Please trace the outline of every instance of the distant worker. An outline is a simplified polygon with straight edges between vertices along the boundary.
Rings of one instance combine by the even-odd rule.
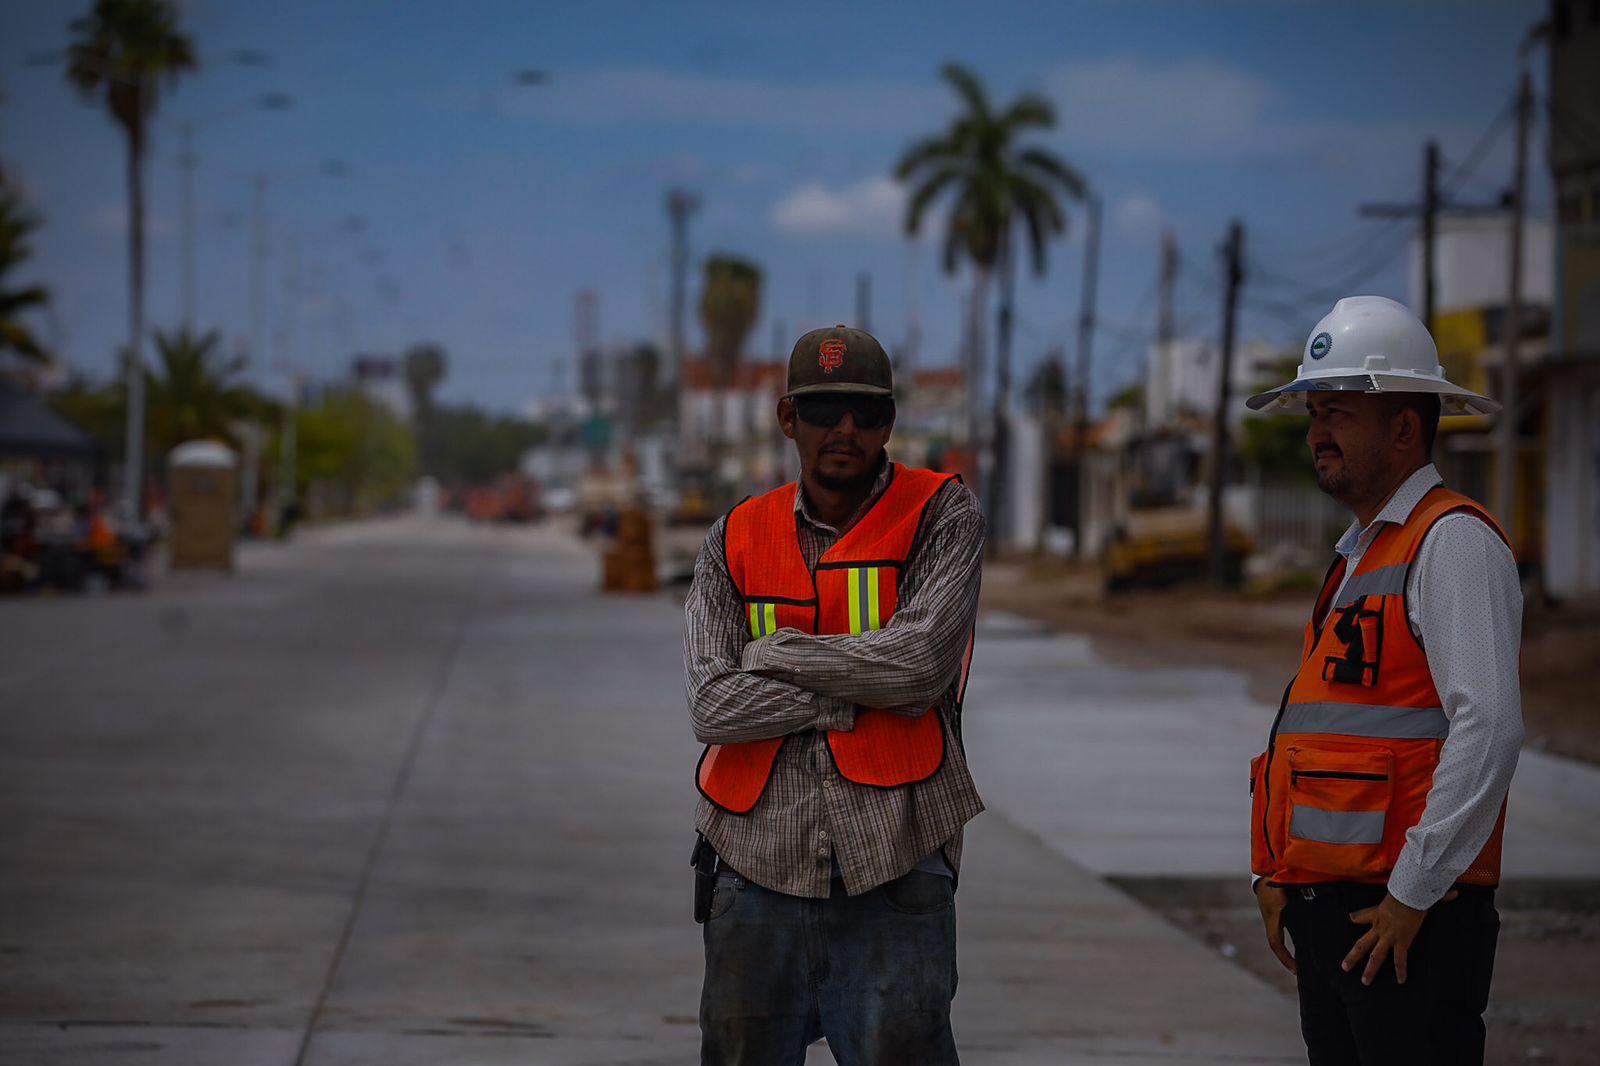
[[[1481,505],[1444,487],[1430,459],[1440,414],[1493,413],[1498,404],[1446,381],[1430,332],[1405,307],[1387,298],[1344,298],[1313,328],[1295,381],[1248,399],[1250,408],[1304,404],[1312,419],[1307,438],[1319,487],[1354,513],[1306,627],[1300,668],[1285,693],[1263,753],[1251,765],[1252,870],[1269,947],[1297,979],[1302,1030],[1312,1064],[1482,1064],[1486,1008],[1499,926],[1493,892],[1499,880],[1506,797],[1523,737],[1519,673],[1522,601],[1516,562],[1503,529]]]
[[[707,746],[697,769],[696,919],[704,923],[705,972],[700,1013],[703,1064],[786,1064],[803,1062],[806,1046],[823,1036],[840,1064],[939,1064],[958,1062],[948,1014],[956,986],[954,898],[964,824],[983,810],[961,747],[961,703],[979,593],[984,521],[974,496],[956,477],[889,462],[884,451],[896,418],[890,362],[877,340],[865,332],[840,326],[806,333],[794,346],[776,418],[799,456],[799,481],[744,501],[712,527],[697,562],[686,610],[686,686],[694,734]]]

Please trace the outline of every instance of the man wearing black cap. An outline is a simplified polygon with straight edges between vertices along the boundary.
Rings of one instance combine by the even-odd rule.
[[[956,1063],[948,1010],[956,988],[954,895],[964,824],[983,809],[961,751],[960,710],[979,590],[984,521],[974,496],[955,477],[888,462],[884,449],[896,418],[890,364],[880,344],[865,332],[840,326],[808,332],[795,344],[777,420],[799,455],[799,481],[743,502],[712,528],[698,560],[686,611],[686,685],[695,737],[707,745],[698,767],[697,919],[704,922],[706,969],[700,1016],[703,1064],[800,1063],[806,1045],[823,1036],[840,1064]]]

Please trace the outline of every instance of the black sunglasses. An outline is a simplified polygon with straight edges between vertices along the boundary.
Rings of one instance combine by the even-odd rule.
[[[888,397],[831,393],[793,397],[797,416],[809,425],[821,428],[831,428],[839,424],[846,412],[850,413],[857,428],[874,429],[892,422],[895,412],[894,400]]]

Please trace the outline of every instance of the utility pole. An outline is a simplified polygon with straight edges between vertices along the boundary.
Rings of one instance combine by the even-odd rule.
[[[1225,554],[1223,498],[1228,460],[1228,418],[1232,380],[1232,363],[1238,295],[1243,279],[1243,252],[1244,226],[1235,219],[1230,225],[1228,238],[1224,250],[1226,285],[1225,289],[1217,401],[1215,410],[1209,507],[1209,543],[1208,576],[1214,585],[1225,585],[1228,579]]]
[[[1170,229],[1164,231],[1162,236],[1156,364],[1156,373],[1150,395],[1146,397],[1145,410],[1156,414],[1154,421],[1157,425],[1166,423],[1170,413],[1172,373],[1171,362],[1171,348],[1174,337],[1174,306],[1175,285],[1178,269],[1178,253],[1175,239]]]
[[[195,236],[194,173],[196,163],[194,145],[194,122],[185,121],[180,124],[181,143],[180,162],[183,172],[181,228],[182,234],[181,321],[184,332],[193,335],[195,314]]]
[[[666,206],[671,228],[671,285],[669,315],[669,363],[674,412],[674,426],[678,425],[681,417],[682,370],[685,357],[685,331],[688,257],[687,226],[690,216],[698,210],[700,203],[698,195],[683,189],[672,189],[667,193]]]
[[[266,217],[266,201],[268,178],[265,173],[258,173],[253,180],[252,243],[251,272],[251,296],[249,330],[251,359],[260,359],[262,350],[262,338],[266,249],[265,237]]]
[[[1436,230],[1439,205],[1438,186],[1439,155],[1437,142],[1430,140],[1425,149],[1424,184],[1422,211],[1423,271],[1423,322],[1431,334],[1433,329],[1436,309]]]
[[[1440,156],[1437,143],[1430,140],[1425,147],[1423,196],[1420,204],[1386,203],[1360,205],[1359,212],[1364,217],[1416,217],[1420,219],[1420,235],[1422,247],[1422,307],[1420,316],[1431,332],[1437,310],[1437,220],[1439,215],[1474,216],[1499,214],[1505,209],[1503,204],[1472,205],[1449,202],[1439,191]]]
[[[125,370],[127,403],[125,426],[125,466],[123,515],[129,523],[140,523],[143,517],[145,418],[145,395],[142,352],[144,324],[144,169],[145,149],[136,144],[129,165],[130,193],[130,289],[128,358]],[[135,75],[135,99],[146,99],[147,86],[142,75]]]
[[[1497,515],[1516,543],[1515,509],[1518,449],[1518,379],[1523,260],[1522,252],[1525,211],[1527,141],[1532,109],[1532,89],[1528,72],[1525,67],[1520,75],[1517,99],[1517,137],[1510,207],[1511,211],[1508,309],[1505,317],[1503,382],[1501,388],[1502,409],[1499,416],[1498,435],[1498,476],[1496,480],[1495,509]]]
[[[908,241],[906,252],[906,334],[899,365],[894,368],[902,383],[902,390],[909,392],[914,368],[917,364],[921,341],[917,251],[917,241]]]
[[[992,422],[992,463],[990,473],[984,482],[989,529],[986,541],[987,553],[990,558],[997,558],[1009,532],[1005,511],[1010,470],[1009,428],[1010,364],[1012,333],[1012,307],[1014,296],[1014,254],[1012,242],[1012,227],[1009,220],[1001,228],[998,261],[998,278],[1001,290],[996,345],[997,385],[993,399]]]
[[[1087,226],[1079,321],[1076,377],[1073,446],[1076,488],[1075,497],[1076,507],[1072,519],[1075,552],[1080,559],[1086,555],[1087,546],[1084,542],[1082,516],[1087,477],[1087,467],[1090,377],[1092,362],[1092,343],[1096,317],[1101,206],[1098,196],[1091,192],[1086,199]]]
[[[865,270],[858,273],[856,288],[856,299],[855,328],[870,333],[871,329],[871,274]]]

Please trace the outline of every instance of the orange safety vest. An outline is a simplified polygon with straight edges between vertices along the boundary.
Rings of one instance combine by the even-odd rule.
[[[1409,626],[1405,589],[1410,568],[1428,531],[1444,515],[1465,512],[1481,518],[1505,540],[1505,533],[1483,507],[1466,497],[1437,486],[1420,501],[1404,524],[1388,524],[1377,536],[1335,602],[1347,564],[1340,556],[1328,573],[1304,634],[1302,666],[1284,694],[1265,752],[1251,763],[1252,827],[1251,870],[1279,885],[1349,882],[1386,883],[1404,845],[1406,832],[1420,820],[1449,725],[1422,647]],[[1503,803],[1498,823],[1484,849],[1458,881],[1464,885],[1498,884],[1505,808]]]
[[[882,628],[895,613],[899,578],[920,545],[925,506],[957,476],[893,464],[889,485],[858,522],[809,569],[802,554],[796,527],[795,482],[743,502],[729,513],[725,527],[725,552],[729,575],[745,603],[751,637],[758,638],[788,627],[809,634],[857,634]],[[859,708],[851,732],[828,731],[828,747],[841,776],[858,784],[889,788],[927,780],[943,766],[946,739],[943,720],[936,706],[914,717],[882,709]],[[707,745],[695,774],[700,792],[715,805],[732,813],[748,813],[760,800],[786,736],[756,741]],[[962,671],[955,684],[959,699],[972,646],[970,634]]]

